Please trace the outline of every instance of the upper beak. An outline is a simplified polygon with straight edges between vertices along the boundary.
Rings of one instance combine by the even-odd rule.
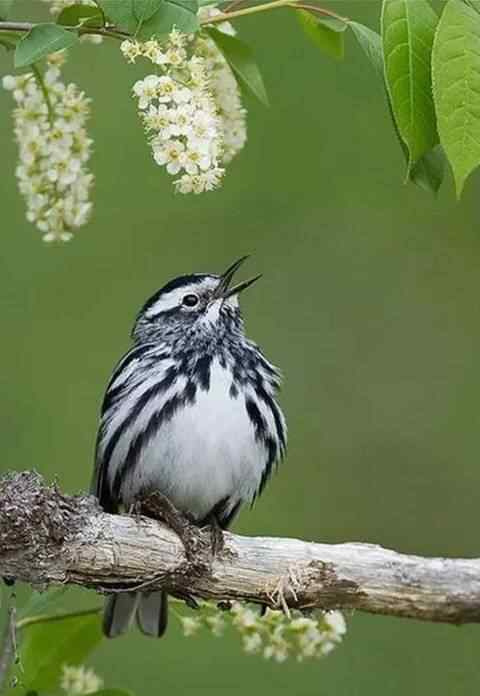
[[[233,295],[240,293],[261,277],[261,274],[239,283],[230,288],[230,284],[234,275],[239,268],[250,256],[244,256],[236,261],[221,275],[219,284],[213,294],[212,299],[222,299],[224,300]]]

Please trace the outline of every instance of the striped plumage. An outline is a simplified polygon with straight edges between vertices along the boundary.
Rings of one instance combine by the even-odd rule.
[[[238,293],[254,281],[247,281],[229,290],[230,280],[243,258],[221,276],[202,274],[183,276],[168,283],[147,302],[139,313],[132,334],[134,345],[117,366],[108,385],[103,404],[97,446],[93,489],[105,510],[111,512],[128,509],[139,497],[158,489],[180,510],[201,526],[214,518],[223,529],[229,525],[243,503],[252,503],[261,492],[275,465],[284,454],[286,443],[286,427],[282,413],[274,398],[280,382],[279,373],[266,359],[256,345],[245,337],[238,302]],[[114,636],[126,629],[134,613],[143,632],[160,636],[166,625],[166,598],[161,593],[139,596],[121,593],[107,603],[104,625],[106,634]]]

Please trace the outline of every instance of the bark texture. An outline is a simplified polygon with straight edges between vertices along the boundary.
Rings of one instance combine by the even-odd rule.
[[[179,597],[197,597],[213,600],[249,600],[277,608],[359,609],[367,612],[457,624],[480,621],[480,559],[427,558],[403,554],[368,543],[323,544],[285,538],[247,537],[225,533],[223,547],[213,558],[210,532],[191,527],[189,531],[190,552],[187,556],[182,542],[173,531],[157,521],[141,516],[104,514],[91,496],[70,496],[62,494],[55,485],[48,485],[34,472],[9,474],[0,480],[0,575],[40,586],[62,583],[72,583],[103,592],[162,588]]]

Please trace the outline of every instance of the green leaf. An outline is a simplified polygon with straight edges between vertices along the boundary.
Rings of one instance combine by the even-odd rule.
[[[308,11],[300,10],[295,10],[299,22],[306,36],[323,52],[330,57],[337,59],[343,59],[344,55],[344,32],[347,28],[347,24],[334,18],[315,16]]]
[[[409,156],[408,148],[401,137],[396,124],[388,92],[384,79],[384,67],[381,37],[378,33],[361,24],[351,21],[349,25],[368,59],[385,87],[388,109],[396,135],[408,166]],[[445,168],[445,156],[441,147],[438,145],[432,150],[427,151],[407,173],[408,180],[423,189],[435,195],[438,191],[443,180]]]
[[[445,6],[440,20],[435,38],[433,56],[433,87],[440,139],[452,167],[456,186],[457,198],[461,195],[465,182],[474,169],[480,164],[480,14],[459,0],[449,0]]]
[[[57,17],[57,24],[68,26],[81,26],[87,24],[93,26],[103,26],[104,22],[104,17],[101,10],[98,6],[90,6],[82,4],[74,4],[63,9]]]
[[[480,0],[465,0],[465,1],[470,7],[478,12],[480,12]]]
[[[10,9],[13,3],[13,0],[0,0],[0,19],[5,19],[8,17]]]
[[[253,53],[249,46],[237,38],[223,33],[212,27],[208,27],[207,32],[223,55],[240,82],[262,103],[266,106],[269,106],[268,98],[260,71],[254,59]]]
[[[388,92],[386,89],[386,95],[389,113],[393,127],[407,164],[407,169],[406,182],[410,181],[420,188],[435,195],[437,194],[443,180],[445,171],[445,156],[443,150],[439,144],[432,149],[423,154],[421,158],[412,166],[408,168],[409,158],[409,151],[399,132],[393,113],[393,110]]]
[[[159,9],[162,4],[163,4],[163,0],[133,0],[133,10],[137,20],[141,23],[148,21]]]
[[[137,19],[134,12],[133,5],[133,0],[97,0],[98,5],[102,8],[104,14],[117,28],[125,30],[130,33],[134,33],[137,27]]]
[[[394,116],[400,135],[408,149],[408,169],[438,143],[435,113],[431,84],[431,52],[435,30],[437,23],[437,17],[427,0],[384,0],[382,15],[382,35],[386,82]]]
[[[199,21],[197,16],[198,6],[197,0],[163,0],[159,8],[149,20],[143,23],[138,32],[138,37],[143,40],[149,39],[153,36],[162,37],[167,36],[171,31],[174,26],[180,31],[186,33],[194,33],[200,29]]]
[[[54,605],[58,604],[59,599],[64,596],[68,587],[62,586],[60,587],[42,592],[32,591],[32,592],[27,602],[17,613],[17,621],[29,617],[43,615]]]
[[[17,45],[15,52],[14,63],[15,67],[19,68],[27,66],[35,62],[49,54],[62,49],[69,48],[78,42],[79,38],[74,32],[68,31],[55,24],[47,23],[36,25]]]
[[[381,77],[383,82],[384,76],[384,67],[382,43],[381,37],[378,33],[366,26],[350,20],[348,24],[362,49],[377,73]]]
[[[410,170],[410,180],[419,187],[435,195],[437,194],[443,181],[445,172],[446,158],[442,146],[438,145],[431,150],[425,153]]]
[[[71,616],[59,619],[54,618],[30,625],[22,630],[23,639],[21,643],[20,658],[22,669],[22,683],[28,691],[32,690],[41,691],[56,691],[62,670],[63,664],[74,665],[81,664],[93,650],[102,638],[102,634],[99,615],[87,615]]]

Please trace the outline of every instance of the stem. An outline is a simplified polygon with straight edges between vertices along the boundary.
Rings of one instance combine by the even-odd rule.
[[[81,35],[88,34],[114,38],[121,40],[132,37],[129,33],[121,31],[114,27],[108,28],[96,27],[63,26],[62,28],[69,31],[77,32]],[[0,21],[0,32],[7,31],[12,32],[21,32],[23,33],[31,31],[37,24],[29,22],[20,22]]]
[[[274,0],[274,1],[234,11],[223,13],[207,19],[202,22],[202,24],[213,24],[231,20],[231,19],[256,13],[287,6],[291,4],[292,0]]]
[[[42,614],[35,616],[27,617],[17,622],[15,627],[19,630],[31,625],[39,623],[47,623],[63,620],[67,618],[72,618],[98,614],[101,610],[101,607],[95,607],[97,608],[81,610],[73,612],[64,612],[50,615],[48,614]]]
[[[8,611],[7,621],[5,626],[4,631],[0,645],[0,692],[2,692],[9,672],[11,664],[15,657],[16,653],[16,632],[15,615],[16,611],[14,606],[11,606]]]
[[[203,21],[202,24],[212,24],[230,20],[235,18],[282,7],[288,7],[300,9],[306,9],[309,11],[324,15],[329,16],[345,23],[350,20],[337,14],[332,11],[313,5],[303,5],[290,0],[273,0],[275,1],[232,11],[228,11]]]
[[[33,72],[36,80],[42,92],[45,101],[47,106],[48,114],[51,125],[53,125],[54,119],[54,113],[51,101],[41,72],[34,62],[31,66]]]
[[[305,4],[301,2],[292,2],[290,6],[295,9],[303,9],[315,13],[330,17],[334,19],[338,20],[346,24],[350,23],[350,19],[346,17],[337,14],[332,11],[319,7],[315,5]]]
[[[225,11],[218,15],[204,20],[200,23],[203,25],[209,25],[219,23],[244,16],[283,7],[289,7],[301,9],[306,9],[312,12],[332,17],[346,23],[348,19],[339,15],[332,11],[313,5],[303,5],[292,0],[273,0],[273,1],[236,10]],[[96,35],[123,40],[134,37],[133,35],[122,31],[113,26],[99,28],[83,26],[64,26],[63,29],[70,31],[76,32],[80,35]],[[0,32],[28,32],[38,25],[28,22],[12,22],[4,21],[0,23]],[[230,7],[234,7],[240,0],[234,0]]]

